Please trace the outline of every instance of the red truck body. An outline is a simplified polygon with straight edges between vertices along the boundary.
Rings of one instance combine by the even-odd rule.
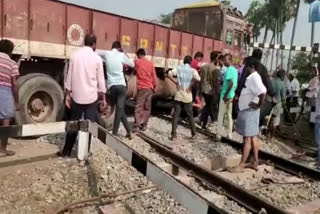
[[[14,55],[21,58],[20,67],[21,76],[19,80],[20,88],[19,92],[21,111],[17,113],[17,123],[50,122],[63,119],[63,89],[64,75],[67,69],[67,60],[76,48],[83,45],[85,33],[92,32],[97,35],[97,50],[109,50],[114,41],[119,40],[122,44],[123,48],[131,58],[135,57],[135,53],[138,48],[145,48],[148,57],[158,69],[176,67],[182,60],[185,55],[193,55],[198,51],[203,52],[205,61],[209,61],[210,51],[225,52],[226,47],[221,40],[215,40],[211,38],[176,30],[160,25],[117,15],[53,0],[0,0],[1,13],[0,18],[0,27],[1,37],[12,40],[15,44]],[[172,85],[172,81],[165,79],[161,88],[167,90],[167,85]],[[173,94],[169,92],[165,96]]]

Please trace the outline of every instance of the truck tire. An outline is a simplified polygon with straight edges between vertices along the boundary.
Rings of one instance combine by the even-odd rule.
[[[19,97],[20,111],[16,112],[16,123],[20,125],[25,124],[33,123],[52,122],[59,121],[62,119],[64,112],[64,94],[62,89],[58,83],[54,79],[47,75],[36,73],[32,73],[24,76],[18,79],[19,93]]]

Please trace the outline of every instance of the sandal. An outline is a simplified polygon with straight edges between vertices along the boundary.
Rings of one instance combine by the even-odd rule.
[[[16,153],[13,151],[5,150],[7,151],[1,152],[0,153],[0,157],[14,156]]]

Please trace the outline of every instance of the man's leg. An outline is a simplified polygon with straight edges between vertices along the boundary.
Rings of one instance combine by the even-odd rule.
[[[97,111],[98,103],[97,101],[91,104],[87,105],[86,106],[84,110],[84,119],[86,120],[90,120],[92,122],[96,122],[97,116]],[[91,142],[91,136],[92,136],[90,132],[89,134],[89,139],[88,152],[90,152]]]
[[[77,132],[68,132],[66,138],[65,146],[64,147],[62,151],[62,156],[71,156],[72,149],[75,143],[77,135]],[[71,111],[71,120],[80,120],[82,116],[83,110],[81,106],[73,101],[72,100]]]
[[[196,133],[196,129],[193,115],[193,107],[192,103],[185,103],[187,104],[183,104],[184,108],[185,112],[186,111],[189,122],[190,128],[191,126],[191,131],[192,137],[195,137]]]
[[[138,130],[140,126],[143,122],[143,117],[144,105],[145,99],[144,94],[144,90],[138,90],[136,99],[135,114],[135,131],[139,131]]]
[[[231,100],[226,106],[227,110],[227,112],[228,126],[227,131],[228,137],[232,137],[233,125],[232,110],[232,108],[233,104]]]
[[[117,102],[117,106],[119,106],[119,109],[121,113],[121,121],[123,124],[127,132],[127,136],[130,138],[132,138],[131,128],[127,119],[127,117],[125,113],[126,95],[127,93],[126,88],[125,86],[121,86],[120,88],[119,86],[119,92]]]
[[[317,117],[316,119],[314,131],[315,133],[315,140],[317,144],[318,148],[318,169],[320,169],[320,117]]]
[[[212,122],[216,122],[217,121],[218,113],[219,109],[218,108],[219,102],[218,104],[219,100],[219,96],[215,95],[212,96],[211,106],[212,116],[211,118]]]
[[[177,139],[177,135],[176,132],[177,126],[181,111],[181,103],[176,101],[175,102],[174,107],[175,115],[174,113],[174,118],[172,124],[172,131],[171,136],[173,141],[176,137]]]
[[[224,133],[224,118],[226,110],[226,106],[223,100],[224,99],[221,99],[219,105],[218,121],[218,135],[222,136]]]
[[[149,118],[151,114],[152,107],[152,103],[153,91],[151,90],[146,90],[145,100],[144,104],[143,121],[143,127],[146,128],[149,120]]]
[[[239,165],[239,166],[236,167],[231,171],[236,172],[242,172],[245,167],[246,167],[248,158],[249,157],[252,146],[251,141],[251,137],[243,137],[243,148],[241,161]]]
[[[8,137],[2,136],[0,138],[0,156],[10,156],[15,155],[15,152],[7,150],[8,141]],[[1,126],[9,126],[10,124],[10,119],[5,119],[1,121]]]
[[[254,162],[253,167],[256,171],[258,166],[259,161],[258,157],[259,149],[259,141],[257,137],[255,136],[253,137],[251,137],[251,144],[253,149],[254,157]]]
[[[209,102],[210,104],[209,98],[208,100],[209,95],[203,94],[203,96],[205,100],[205,105],[203,109],[203,111],[201,115],[200,120],[202,128],[206,128],[208,122],[209,112]]]
[[[121,102],[119,100],[120,90],[120,86],[112,86],[110,90],[112,102],[116,107],[115,110],[115,116],[113,126],[113,133],[114,135],[118,135],[118,131],[120,126],[120,122],[121,120],[123,107],[121,106]]]

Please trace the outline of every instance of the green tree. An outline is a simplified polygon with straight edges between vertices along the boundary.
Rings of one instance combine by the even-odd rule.
[[[300,2],[301,2],[300,0],[296,0],[296,10],[294,16],[293,30],[292,31],[291,41],[290,45],[293,46],[295,36],[296,32],[296,27],[298,19],[299,12],[300,6]],[[291,59],[292,51],[290,50],[289,52],[288,63],[287,67],[288,71],[291,69]]]
[[[167,13],[169,14],[161,14],[159,20],[162,24],[169,24],[170,26],[171,23],[172,13]]]
[[[292,65],[292,68],[298,70],[297,77],[300,83],[305,83],[310,81],[310,58],[308,54],[304,52],[299,52],[301,53],[298,53],[293,57],[291,61]]]
[[[245,14],[246,19],[249,23],[253,25],[254,42],[255,40],[256,42],[258,38],[261,33],[262,28],[264,27],[263,24],[261,17],[264,17],[263,12],[263,6],[259,1],[255,0],[250,4],[250,5],[246,15]]]

